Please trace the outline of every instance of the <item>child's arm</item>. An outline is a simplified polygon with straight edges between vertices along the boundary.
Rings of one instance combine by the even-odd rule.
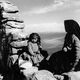
[[[42,49],[41,43],[39,46],[38,44],[39,50],[43,50]]]
[[[31,43],[28,44],[28,49],[31,55],[34,55],[35,54],[32,49]]]

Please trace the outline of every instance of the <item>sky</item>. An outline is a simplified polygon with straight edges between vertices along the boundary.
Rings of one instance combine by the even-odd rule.
[[[73,19],[77,21],[79,24],[80,22],[80,0],[7,0],[13,3],[14,5],[18,7],[21,15],[20,17],[24,20],[25,25],[25,29],[23,30],[27,33],[36,32],[65,32],[64,25],[64,20],[69,19]]]

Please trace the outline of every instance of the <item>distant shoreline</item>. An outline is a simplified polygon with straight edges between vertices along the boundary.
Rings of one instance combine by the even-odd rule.
[[[51,54],[61,50],[64,43],[64,38],[66,34],[66,32],[61,32],[63,33],[59,32],[54,33],[56,32],[47,32],[49,33],[45,32],[47,33],[43,32],[45,33],[39,33],[41,37],[43,49],[47,50],[49,54]],[[48,41],[49,41],[49,42],[48,43]]]

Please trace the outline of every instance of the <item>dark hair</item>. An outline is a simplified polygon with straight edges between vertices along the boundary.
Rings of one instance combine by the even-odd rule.
[[[33,41],[32,40],[36,35],[36,37],[38,40],[37,39],[37,44],[40,45],[41,43],[41,39],[38,33],[31,33],[29,37],[29,41]]]

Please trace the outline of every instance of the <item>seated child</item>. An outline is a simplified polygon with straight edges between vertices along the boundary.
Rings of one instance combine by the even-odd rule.
[[[44,57],[41,53],[42,48],[41,45],[41,40],[39,34],[35,33],[31,33],[33,34],[30,34],[28,42],[28,51],[30,55],[30,57],[34,65],[39,66],[39,64],[44,58]]]

